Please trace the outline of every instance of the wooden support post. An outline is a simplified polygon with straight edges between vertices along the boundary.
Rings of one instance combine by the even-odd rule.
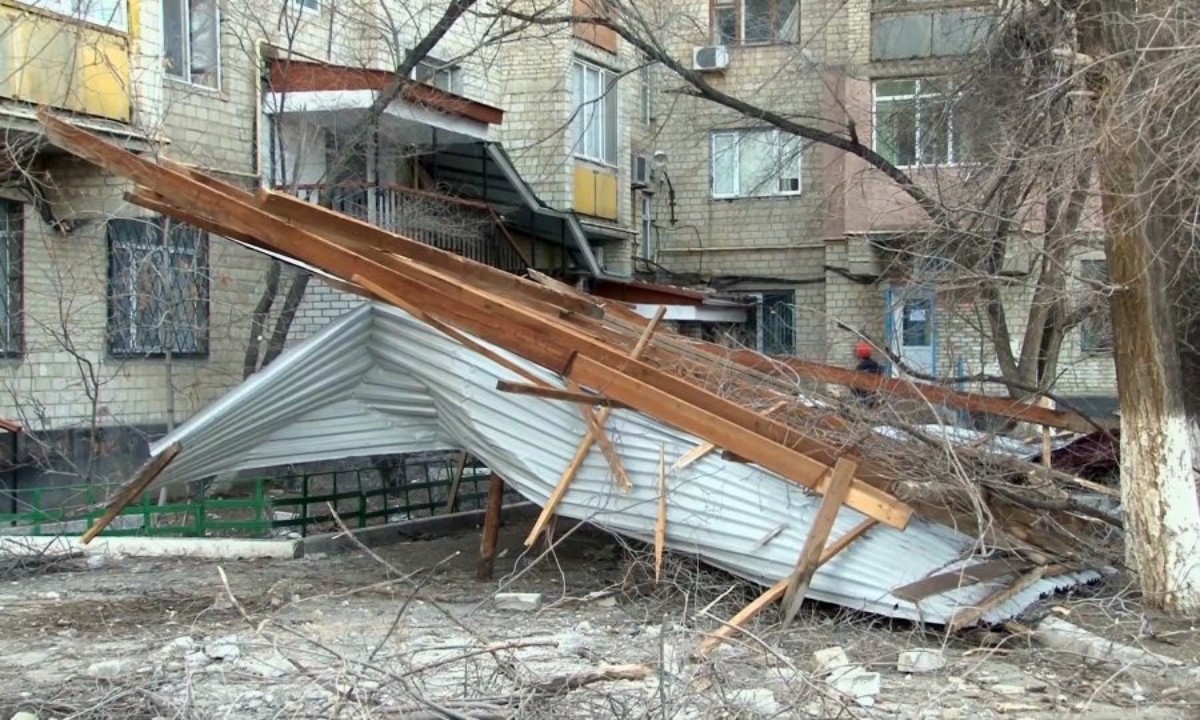
[[[750,620],[764,609],[784,595],[790,580],[790,576],[781,580],[767,590],[714,632],[708,635],[701,644],[698,652],[702,657],[719,644],[730,637]],[[867,518],[847,532],[824,550],[819,560],[818,567],[827,563],[870,529],[879,523],[875,519]]]
[[[596,440],[596,435],[589,430],[585,434],[578,447],[576,453],[557,483],[525,541],[526,547],[532,547],[553,516],[557,507],[565,495]],[[631,359],[637,360],[649,343],[658,324],[665,314],[665,307],[660,307],[653,319],[649,322],[630,355]],[[595,414],[596,422],[602,426],[611,413],[611,407],[605,407]],[[571,389],[576,390],[577,385]]]
[[[847,498],[853,478],[857,469],[857,463],[842,457],[835,464],[823,499],[813,522],[796,566],[796,570],[789,579],[784,598],[783,627],[787,627],[797,614],[812,577],[817,568],[828,537],[843,503]]]
[[[181,451],[181,445],[174,443],[160,453],[149,459],[141,468],[133,480],[123,488],[116,498],[111,502],[103,516],[83,534],[81,541],[86,545],[105,529],[126,507],[138,498],[155,479],[159,476]]]
[[[468,455],[467,451],[460,451],[457,457],[451,486],[448,493],[447,503],[444,509],[444,514],[448,514],[454,511],[462,478],[464,473]]]
[[[501,521],[502,504],[504,488],[504,482],[498,474],[492,473],[490,477],[485,517],[481,540],[480,554],[477,566],[476,580],[485,581],[492,579],[497,552],[498,538]]]
[[[665,550],[667,514],[667,485],[666,480],[667,474],[665,458],[665,445],[660,447],[660,455],[658,487],[658,512],[655,530],[655,582],[660,583]]]

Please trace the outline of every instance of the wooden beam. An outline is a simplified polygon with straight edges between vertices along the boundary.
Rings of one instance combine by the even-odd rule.
[[[465,467],[469,454],[465,451],[460,451],[456,460],[451,486],[448,493],[448,498],[444,510],[444,514],[449,514],[453,512],[457,503],[459,490],[465,469]]]
[[[525,395],[580,404],[621,409],[629,409],[628,405],[621,403],[615,403],[611,400],[603,396],[588,392],[573,392],[566,390],[500,380],[496,386],[497,390],[508,393]]]
[[[584,385],[598,390],[618,401],[634,404],[645,412],[726,448],[796,483],[821,492],[826,482],[824,475],[827,468],[783,444],[765,442],[751,431],[726,417],[694,406],[683,416],[671,410],[680,407],[679,398],[650,385],[625,375],[618,370],[583,355],[575,355],[566,374]],[[860,481],[853,481],[846,501],[850,507],[887,525],[901,529],[907,525],[912,513],[908,506],[878,489]]]
[[[1009,585],[1001,588],[983,599],[979,604],[960,608],[954,615],[947,627],[947,632],[951,634],[956,633],[966,627],[972,626],[978,623],[988,611],[1001,604],[1008,601],[1027,588],[1043,578],[1051,568],[1047,566],[1038,566],[1017,578]]]
[[[849,492],[857,466],[853,461],[843,459],[838,461],[833,469],[824,497],[810,528],[794,572],[789,579],[783,602],[783,627],[787,628],[798,612],[812,578],[818,566],[827,540],[836,520],[839,511]]]
[[[658,511],[655,529],[655,542],[654,546],[655,560],[655,583],[660,582],[662,573],[665,549],[667,517],[667,473],[665,457],[665,446],[660,446],[660,454],[658,488]]]
[[[118,495],[111,501],[102,517],[84,533],[81,540],[84,545],[88,544],[108,526],[125,508],[139,497],[145,490],[166,468],[177,456],[182,449],[179,443],[173,443],[161,452],[147,460],[139,470],[132,481],[122,488]]]
[[[918,602],[926,597],[1024,572],[1035,564],[1014,558],[1001,558],[982,562],[972,566],[948,572],[928,576],[922,579],[891,590],[891,594],[896,597],[914,602]]]
[[[580,412],[588,427],[588,433],[600,448],[612,471],[618,487],[625,492],[631,491],[633,486],[624,468],[623,463],[612,441],[603,424],[611,414],[611,408],[603,408],[602,417],[590,407],[578,406]],[[582,390],[574,381],[567,379],[567,386],[570,391],[578,393]]]
[[[750,620],[775,601],[783,597],[790,581],[790,576],[777,582],[720,627],[705,638],[699,647],[698,654],[702,656],[738,631]],[[852,544],[856,540],[878,523],[872,519],[867,519],[852,528],[833,543],[829,544],[822,553],[818,565],[823,566]]]
[[[489,484],[484,522],[481,537],[480,553],[476,573],[476,580],[485,581],[492,579],[498,544],[498,537],[501,521],[504,482],[498,474],[492,473],[489,479]]]
[[[672,467],[673,470],[682,470],[715,450],[716,446],[711,443],[703,443],[691,449],[677,460]],[[778,402],[769,408],[763,411],[763,416],[768,416],[789,404],[787,400]]]
[[[582,465],[597,437],[590,431],[585,434],[578,447],[575,455],[560,478],[539,515],[525,541],[526,547],[532,547],[541,533],[548,525]],[[636,360],[645,349],[658,321],[654,321],[648,324],[631,352],[630,358]],[[611,412],[611,407],[605,407],[597,414],[597,419],[600,424],[606,421]],[[660,321],[665,312],[665,308],[661,308],[655,317]]]

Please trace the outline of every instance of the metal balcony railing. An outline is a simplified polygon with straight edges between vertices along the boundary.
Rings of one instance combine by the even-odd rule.
[[[529,262],[491,207],[485,203],[397,185],[360,183],[340,183],[336,184],[311,184],[279,188],[285,191],[292,192],[306,201],[325,205],[336,211],[392,232],[514,274],[523,275],[529,267]]]

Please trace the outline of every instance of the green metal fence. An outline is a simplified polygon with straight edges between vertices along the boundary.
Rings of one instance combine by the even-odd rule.
[[[453,471],[450,461],[425,462],[422,476],[440,476],[438,480],[397,481],[382,477],[376,467],[255,479],[239,485],[239,497],[203,498],[158,505],[157,491],[145,492],[138,502],[127,507],[104,534],[112,536],[132,535],[193,537],[216,536],[261,537],[292,532],[302,535],[332,530],[335,523],[331,507],[348,527],[361,528],[394,520],[432,516],[451,511],[483,508],[486,497],[489,471],[481,467],[464,467],[455,503],[448,503]],[[63,523],[73,524],[68,532],[80,532],[93,525],[104,512],[105,492],[93,485],[40,488],[22,491],[21,512],[0,514],[0,527],[19,526],[32,535],[63,534]],[[53,496],[59,505],[64,494],[79,496],[64,507],[47,507],[45,501]]]

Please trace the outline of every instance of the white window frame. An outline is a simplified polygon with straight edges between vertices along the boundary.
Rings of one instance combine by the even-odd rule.
[[[641,255],[644,260],[654,261],[656,253],[654,239],[654,226],[653,197],[648,193],[641,193],[640,197],[641,203],[640,215],[641,249]]]
[[[216,36],[214,64],[212,75],[212,84],[197,81],[193,77],[192,66],[193,58],[191,38],[192,18],[191,5],[194,0],[161,0],[164,7],[168,2],[180,4],[182,10],[181,17],[183,22],[182,35],[180,39],[182,44],[181,55],[186,66],[177,71],[166,66],[165,49],[168,41],[165,23],[165,8],[163,12],[164,71],[167,77],[175,81],[184,83],[199,88],[220,91],[223,79],[222,77],[221,14],[220,0],[210,0],[213,8],[213,31]]]
[[[803,192],[802,169],[802,158],[803,154],[798,137],[773,129],[754,128],[718,131],[711,132],[710,143],[710,190],[713,199],[757,198],[799,196]],[[744,138],[750,134],[771,134],[773,148],[774,180],[773,187],[743,190],[740,169],[740,149]],[[717,176],[718,144],[720,137],[734,137],[734,152],[733,167],[738,169],[734,184],[734,191],[727,193],[717,192]],[[797,145],[794,161],[796,188],[792,190],[780,190],[780,183],[786,176],[782,172],[786,167],[779,153],[791,142]]]
[[[319,15],[321,11],[321,0],[294,0],[302,12],[309,13],[315,13]]]
[[[912,163],[904,164],[897,162],[895,166],[900,169],[910,169],[922,167],[938,167],[951,168],[971,165],[973,161],[964,161],[958,158],[957,137],[959,133],[955,120],[956,97],[949,105],[947,123],[947,137],[946,160],[941,162],[926,163],[921,160],[923,142],[919,100],[923,98],[946,98],[945,92],[921,93],[922,82],[936,81],[936,77],[909,78],[879,78],[872,80],[872,148],[886,158],[886,149],[881,147],[879,114],[878,110],[881,97],[878,90],[880,83],[913,81],[915,86],[912,94],[883,95],[884,102],[903,103],[912,103],[914,110],[914,157]]]
[[[460,66],[447,64],[428,57],[417,64],[410,73],[410,79],[455,95],[463,96],[463,72]],[[437,82],[439,78],[445,78],[445,88]]]
[[[649,59],[643,59],[643,63],[639,69],[640,86],[639,91],[639,118],[642,124],[648,126],[652,124],[654,118],[653,97],[652,88],[653,88],[651,67]]]
[[[571,125],[573,140],[573,154],[578,158],[601,165],[614,168],[618,166],[620,138],[620,113],[617,75],[612,70],[576,57],[572,63],[571,75],[573,111]],[[598,133],[599,152],[595,153],[588,151],[587,133]],[[587,91],[589,72],[596,77],[598,94],[592,98]],[[615,126],[610,133],[610,126],[613,122]],[[582,78],[584,87],[579,87]]]
[[[732,9],[736,16],[736,36],[728,46],[741,46],[756,47],[791,43],[797,41],[799,33],[800,9],[800,0],[770,0],[779,11],[790,3],[792,9],[779,29],[779,34],[767,40],[746,41],[745,25],[746,21],[745,0],[713,0],[710,7],[710,36],[714,44],[719,45],[717,34],[717,15],[721,8]]]

